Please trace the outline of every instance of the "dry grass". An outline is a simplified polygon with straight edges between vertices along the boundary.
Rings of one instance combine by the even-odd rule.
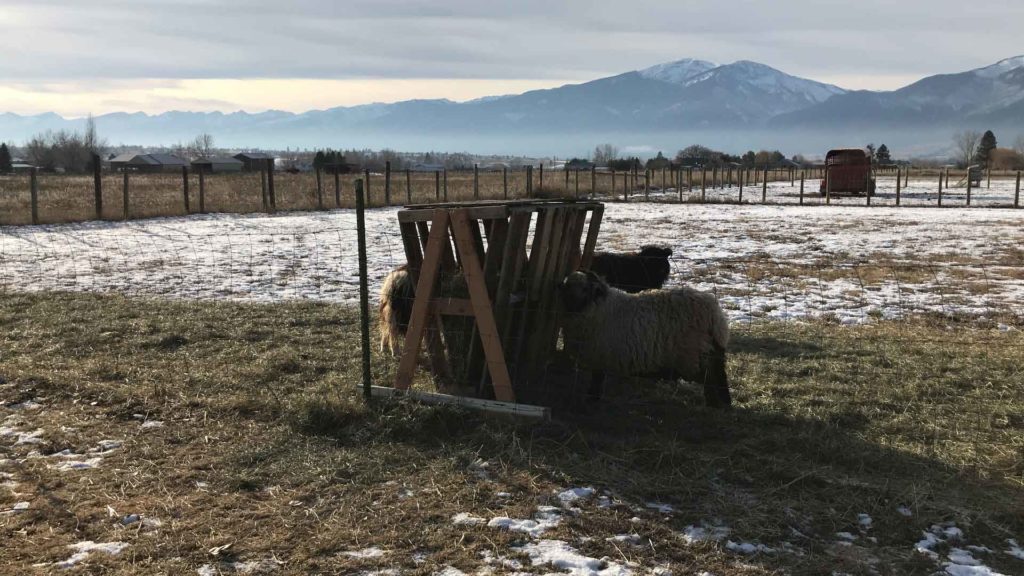
[[[488,527],[456,527],[449,519],[458,512],[526,518],[557,489],[582,484],[613,490],[624,503],[604,510],[590,505],[546,535],[566,540],[589,555],[671,567],[675,573],[756,574],[776,573],[931,574],[936,565],[912,550],[923,528],[953,519],[971,542],[998,551],[983,560],[1002,573],[1020,572],[1021,563],[1003,554],[1006,539],[1024,534],[1024,377],[1020,365],[1023,334],[920,321],[849,328],[826,323],[758,324],[737,328],[730,368],[738,406],[730,415],[706,411],[691,387],[629,383],[588,412],[564,414],[554,423],[522,422],[402,403],[366,407],[358,396],[357,318],[351,308],[320,304],[258,305],[164,301],[75,294],[0,295],[0,399],[8,403],[36,399],[42,410],[1,413],[46,429],[42,445],[14,446],[0,439],[4,458],[23,458],[29,448],[46,454],[69,448],[82,453],[102,438],[125,440],[96,470],[59,473],[46,467],[54,457],[20,459],[5,466],[26,496],[0,495],[0,511],[21,499],[32,502],[27,512],[0,515],[0,572],[20,575],[33,563],[59,561],[71,555],[66,545],[83,540],[129,542],[121,556],[91,555],[86,569],[106,573],[192,573],[203,564],[277,559],[280,573],[352,573],[385,566],[425,575],[448,565],[474,571],[484,550],[515,556],[510,547],[524,538]],[[677,535],[684,526],[715,517],[732,528],[731,538],[776,546],[788,541],[803,552],[740,557],[709,545],[688,548]],[[851,547],[836,545],[836,531],[857,531],[857,513],[870,513],[875,526]],[[161,519],[160,528],[122,526],[106,507]],[[632,531],[650,541],[636,549],[613,544],[604,538]],[[381,559],[361,560],[343,554],[373,545],[388,551]],[[669,517],[625,503],[670,502],[677,510]],[[394,366],[375,357],[375,379],[385,381]],[[490,462],[489,479],[481,479],[470,467],[477,458]],[[163,427],[143,430],[134,414],[165,422]],[[899,504],[913,508],[912,519],[895,513]],[[229,545],[215,557],[209,550]]]

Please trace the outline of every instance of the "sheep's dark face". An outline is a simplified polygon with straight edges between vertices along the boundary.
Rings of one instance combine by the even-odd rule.
[[[670,266],[669,259],[672,253],[671,248],[649,245],[642,247],[640,253],[643,263],[644,270],[647,277],[651,284],[659,287],[664,285],[670,273]]]
[[[603,279],[593,272],[589,271],[577,271],[568,275],[559,286],[560,299],[565,310],[570,313],[579,313],[604,299],[608,293],[608,285]]]

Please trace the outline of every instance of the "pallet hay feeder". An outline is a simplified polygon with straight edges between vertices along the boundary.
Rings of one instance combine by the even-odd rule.
[[[547,408],[524,405],[516,394],[538,385],[556,349],[558,334],[556,287],[568,273],[580,267],[590,268],[604,207],[600,202],[559,200],[433,204],[408,206],[397,213],[409,270],[416,287],[408,328],[393,388],[374,387],[374,395],[385,396],[407,393],[424,402],[460,404],[494,411],[548,417]],[[430,370],[440,389],[454,394],[440,394],[410,391],[420,351],[425,346]],[[470,338],[449,338],[445,323],[452,319],[461,320]],[[457,294],[442,288],[442,279],[461,276],[465,284]]]

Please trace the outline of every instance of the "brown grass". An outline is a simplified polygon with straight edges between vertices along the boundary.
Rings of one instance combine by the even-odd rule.
[[[91,555],[85,570],[112,574],[191,573],[205,563],[226,569],[222,561],[280,560],[278,574],[347,573],[394,566],[409,574],[429,574],[448,565],[473,573],[485,550],[522,559],[511,547],[524,538],[492,528],[453,526],[455,513],[526,518],[558,488],[586,485],[613,491],[623,503],[601,510],[590,503],[546,536],[565,540],[590,556],[672,567],[674,573],[757,574],[777,573],[930,574],[937,566],[911,549],[930,524],[955,520],[972,543],[998,551],[981,559],[1003,574],[1019,571],[1022,564],[1002,553],[1006,539],[1024,533],[1024,375],[1020,367],[1023,333],[984,330],[943,320],[842,327],[824,322],[737,325],[730,367],[737,407],[730,415],[706,411],[694,387],[624,381],[610,391],[608,401],[584,413],[565,413],[554,423],[522,422],[449,409],[388,402],[367,408],[356,392],[360,369],[354,310],[325,304],[251,305],[153,300],[78,294],[0,295],[0,400],[10,403],[33,399],[44,406],[38,413],[0,409],[6,424],[46,429],[40,446],[0,446],[23,496],[0,493],[0,511],[23,499],[32,503],[28,512],[0,514],[0,572],[14,574],[71,556],[67,545],[82,540],[129,542],[120,556]],[[716,518],[733,529],[730,538],[778,546],[787,541],[802,552],[744,556],[724,552],[718,545],[687,547],[677,535],[685,526]],[[45,455],[67,448],[82,452],[107,437],[125,441],[98,469],[60,474],[46,467],[55,457],[21,459],[33,448]],[[857,531],[857,513],[870,513],[875,525],[850,548],[835,544],[837,531]],[[118,518],[136,512],[164,521],[159,528],[120,525]],[[607,536],[637,532],[648,542],[637,548],[609,543]],[[343,553],[372,546],[388,551],[382,559],[359,560]],[[394,364],[374,356],[376,382],[388,381]],[[665,516],[642,507],[650,499],[672,503],[677,512]],[[477,458],[491,463],[486,480],[470,469]],[[144,431],[134,414],[166,423]],[[912,519],[894,512],[899,504],[913,508]]]

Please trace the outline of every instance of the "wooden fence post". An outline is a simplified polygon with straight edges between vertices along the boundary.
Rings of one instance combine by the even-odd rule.
[[[410,169],[406,167],[405,172],[407,204],[412,204],[411,174]]]
[[[384,202],[385,207],[391,205],[391,161],[385,161],[385,179]],[[367,197],[369,197],[369,181],[367,177]]]
[[[266,167],[265,163],[259,170],[259,174],[261,186],[261,191],[262,207],[265,212],[269,213],[270,209],[269,205],[268,182]]]
[[[102,191],[102,163],[99,155],[93,152],[92,157],[94,177],[94,202],[96,219],[98,220],[102,219],[102,210],[103,206]]]
[[[337,165],[335,165],[333,174],[334,178],[334,192],[335,198],[336,208],[341,208],[341,197],[340,174],[340,167]]]
[[[799,198],[799,204],[802,205],[804,204],[805,178],[805,175],[803,171],[801,171],[800,181]]]
[[[871,207],[871,198],[873,193],[872,184],[872,171],[870,167],[866,175],[865,190],[866,202],[866,206]]]
[[[200,213],[206,213],[205,202],[205,171],[201,167],[198,169],[199,185],[199,209]]]
[[[508,174],[507,167],[503,166],[502,168],[503,190],[503,195],[504,199],[508,199]]]
[[[479,166],[475,162],[473,170],[473,189],[474,199],[478,201],[480,192],[479,185]]]
[[[650,182],[650,170],[645,167],[644,176],[644,193],[645,201],[649,200]]]
[[[129,220],[129,174],[126,170],[123,175],[123,220]]]
[[[567,165],[563,166],[564,180],[564,191],[568,194],[569,186],[569,171]]]
[[[762,204],[766,203],[767,188],[768,180],[768,167],[766,166],[764,170],[763,176],[762,189]]]
[[[538,189],[543,191],[544,183],[544,174],[543,161],[539,165],[539,174]],[[530,167],[530,184],[529,189],[532,195],[533,190],[532,183],[532,164]]]
[[[967,172],[966,205],[969,206],[971,205],[972,195],[972,184],[970,172],[970,166],[968,166]]]
[[[370,169],[364,169],[363,187],[364,193],[364,197],[365,205],[368,206],[372,203],[371,191],[370,186]]]
[[[701,203],[705,202],[706,196],[706,185],[707,175],[706,166],[702,165],[701,180]]]
[[[525,179],[524,194],[526,198],[532,198],[533,194],[533,166],[528,164],[525,168]],[[542,163],[541,168],[542,170]]]
[[[744,177],[746,170],[737,168],[737,176],[739,193],[738,198],[738,203],[742,204],[743,200],[743,195]]]
[[[322,175],[322,171],[321,167],[315,167],[316,184],[317,204],[319,210],[324,210],[323,196]]]
[[[829,168],[827,164],[824,168],[824,179],[826,187],[826,204],[831,204],[831,184],[829,176]],[[897,193],[897,199],[899,196],[898,191]]]
[[[435,200],[440,200],[441,196],[441,189],[440,180],[441,172],[436,170],[434,171],[435,177]]]
[[[357,222],[357,243],[359,260],[360,320],[363,393],[365,401],[369,402],[371,395],[371,361],[370,338],[368,273],[367,268],[367,252],[364,209],[365,205],[363,182],[357,179],[354,184]]]
[[[990,189],[991,187],[991,171],[992,173],[991,167],[986,167],[987,181],[986,189]]]
[[[596,185],[596,166],[591,166],[591,198],[595,198],[597,194]]]
[[[939,176],[938,187],[938,206],[941,206],[941,203],[943,191],[943,174],[940,170]]]
[[[574,197],[577,198],[579,197],[579,170],[578,168],[574,170]]]
[[[445,167],[442,171],[443,179],[443,201],[447,203],[448,201],[448,183],[447,170]]]
[[[897,167],[896,189],[896,193],[897,205],[899,205],[899,203],[901,188],[902,168]]]
[[[39,223],[38,210],[38,167],[32,167],[30,171],[30,193],[31,215],[31,220],[33,225],[37,225]]]
[[[274,160],[271,158],[266,160],[266,167],[268,207],[270,213],[276,213],[276,195],[274,181]]]
[[[1018,170],[1016,176],[1016,183],[1014,201],[1014,207],[1017,208],[1019,207],[1019,203],[1021,182],[1021,170]]]
[[[186,215],[191,213],[190,203],[188,167],[183,165],[182,168],[182,180],[183,192],[184,210]]]

